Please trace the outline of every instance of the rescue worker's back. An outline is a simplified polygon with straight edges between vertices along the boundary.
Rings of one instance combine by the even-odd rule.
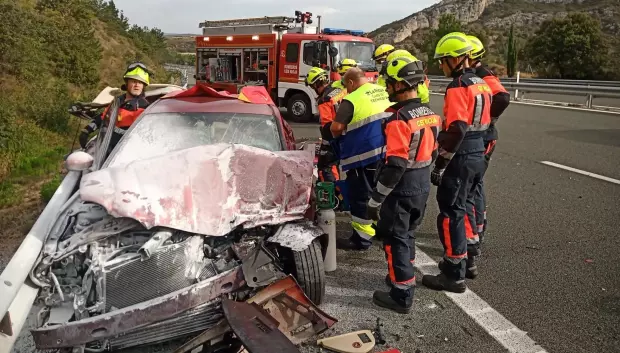
[[[445,36],[438,42],[434,58],[439,60],[445,75],[454,78],[446,90],[444,106],[444,119],[438,139],[439,154],[431,175],[431,182],[437,186],[437,200],[440,212],[437,218],[438,231],[444,250],[444,258],[440,263],[441,274],[434,276],[424,276],[422,281],[425,286],[434,289],[461,293],[466,290],[465,278],[467,273],[477,274],[475,259],[480,253],[479,240],[476,233],[475,217],[473,213],[475,190],[481,182],[485,171],[483,137],[491,122],[490,111],[492,100],[490,88],[483,79],[475,75],[475,70],[469,68],[469,54],[473,48],[465,34],[456,31]]]

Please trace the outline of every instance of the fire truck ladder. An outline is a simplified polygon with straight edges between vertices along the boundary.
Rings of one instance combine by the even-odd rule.
[[[295,22],[295,18],[291,17],[281,16],[269,17],[265,17],[238,19],[223,20],[213,21],[205,21],[199,24],[199,28],[216,28],[229,27],[244,26],[267,25],[283,25],[287,26],[290,24]]]

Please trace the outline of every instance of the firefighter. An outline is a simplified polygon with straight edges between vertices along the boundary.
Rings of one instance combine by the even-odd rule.
[[[402,313],[408,313],[412,307],[415,285],[414,261],[415,257],[414,231],[421,222],[424,215],[427,201],[430,191],[430,167],[436,154],[436,142],[442,119],[417,97],[418,86],[424,85],[424,64],[408,53],[387,62],[384,76],[390,100],[397,103],[388,109],[391,114],[386,120],[384,127],[387,151],[385,160],[380,164],[377,175],[377,182],[367,206],[370,219],[377,220],[377,236],[382,235],[388,266],[388,274],[386,281],[391,288],[390,292],[374,291],[373,301],[376,305]]]
[[[485,49],[481,41],[476,36],[467,36],[473,47],[470,57],[471,61],[471,67],[476,70],[476,75],[483,79],[491,89],[493,97],[490,113],[491,115],[491,122],[483,138],[485,146],[485,173],[488,168],[491,157],[495,149],[498,133],[495,125],[501,115],[510,103],[510,95],[501,83],[498,77],[492,71],[482,64],[481,59],[485,53]],[[484,238],[487,223],[486,202],[486,196],[482,181],[475,192],[475,203],[474,208],[475,212],[476,228],[479,238],[481,244]]]
[[[344,75],[348,70],[349,69],[353,67],[357,67],[357,63],[355,60],[351,59],[342,59],[337,65],[337,71],[341,77],[341,79],[333,82],[331,85],[333,88],[337,88],[343,90],[345,89],[343,82],[343,79]]]
[[[395,51],[395,47],[389,44],[383,44],[376,48],[372,58],[375,62],[376,68],[379,73],[376,77],[376,84],[385,87],[385,82],[383,76],[383,68],[384,64],[387,59],[388,55]]]
[[[331,133],[337,140],[337,153],[340,160],[341,169],[346,172],[346,181],[348,192],[348,199],[351,211],[353,232],[352,236],[344,241],[339,240],[338,247],[353,250],[366,250],[371,246],[375,231],[372,220],[367,219],[367,205],[374,187],[374,177],[378,161],[384,158],[385,142],[381,127],[383,119],[388,115],[385,111],[392,104],[384,88],[368,82],[364,72],[359,68],[350,68],[344,76],[344,83],[348,93],[344,98],[338,108],[335,119],[330,128]]]
[[[150,84],[150,71],[143,63],[137,62],[129,65],[125,71],[124,78],[125,84],[120,88],[127,93],[117,98],[119,101],[119,110],[113,135],[108,149],[110,152],[127,130],[150,103],[145,99],[144,92],[145,87]],[[102,115],[94,120],[82,130],[79,140],[82,148],[85,148],[90,134],[99,129],[103,120],[108,116],[109,105],[104,111]]]
[[[418,96],[424,104],[428,104],[430,101],[430,90],[429,92],[430,81],[425,74],[424,81],[425,84],[417,87],[417,92]],[[402,49],[398,49],[391,52],[386,58],[386,62],[391,62],[394,58],[402,56],[410,56],[417,60],[414,56],[407,51]],[[384,87],[386,86],[384,76],[385,78],[385,66],[382,66],[379,76],[377,80],[377,84]]]
[[[330,142],[333,138],[330,131],[330,127],[335,117],[340,102],[346,93],[346,90],[332,87],[329,82],[329,76],[328,72],[318,67],[313,67],[309,72],[305,80],[305,84],[310,87],[317,93],[318,97],[317,102],[319,111],[321,128],[320,129],[322,140],[318,161],[319,179],[324,182],[330,182],[335,183],[339,178],[337,159],[331,146]]]
[[[438,231],[444,250],[444,256],[439,265],[441,273],[436,276],[424,276],[422,281],[425,286],[437,290],[443,290],[460,293],[466,290],[465,278],[467,270],[477,273],[475,257],[479,255],[479,240],[467,214],[467,204],[473,204],[474,192],[483,178],[485,166],[483,137],[491,121],[490,110],[492,97],[490,87],[475,72],[469,65],[469,57],[472,47],[466,35],[459,32],[452,32],[440,39],[435,50],[435,59],[438,59],[445,76],[453,78],[445,93],[443,126],[438,138],[439,152],[431,177],[431,182],[438,186],[437,199],[440,212],[437,221]]]

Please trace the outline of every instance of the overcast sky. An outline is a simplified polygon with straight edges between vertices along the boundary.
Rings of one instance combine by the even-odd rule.
[[[277,16],[294,16],[295,10],[312,12],[316,25],[316,15],[322,15],[322,27],[333,27],[371,31],[385,24],[398,20],[440,1],[438,0],[414,0],[392,1],[390,6],[386,6],[389,2],[378,0],[354,0],[350,1],[316,0],[307,1],[297,0],[115,0],[116,6],[121,9],[128,18],[131,24],[137,24],[141,26],[157,27],[166,33],[201,33],[197,25],[204,20],[215,20],[250,17]]]

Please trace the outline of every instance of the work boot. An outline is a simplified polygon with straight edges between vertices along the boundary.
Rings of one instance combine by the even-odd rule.
[[[341,238],[337,238],[337,249],[348,250],[359,251],[363,251],[367,250],[371,247],[369,246],[367,247],[361,244],[357,241],[353,239],[349,238],[345,239]]]
[[[442,272],[438,275],[424,275],[422,279],[422,283],[427,287],[434,290],[443,290],[456,293],[461,293],[465,292],[467,288],[466,284],[464,280],[460,280],[458,281],[452,278],[450,278]]]
[[[470,265],[469,258],[466,267],[466,275],[465,273],[466,278],[471,279],[475,279],[478,275],[479,273],[476,266],[474,261],[472,259],[473,268],[470,268]],[[438,266],[439,270],[442,272],[449,272],[449,271],[445,266],[445,262],[443,259],[439,261]]]
[[[472,256],[467,258],[466,265],[466,278],[471,279],[475,279],[479,274],[476,263],[475,262],[476,256]]]
[[[409,305],[402,304],[395,300],[390,296],[389,292],[379,291],[375,291],[373,295],[373,303],[378,306],[403,314],[407,314],[411,312],[412,306],[412,300]]]
[[[386,285],[390,288],[394,287],[393,286],[393,284],[389,276],[389,275],[390,274],[386,275],[385,280]]]

